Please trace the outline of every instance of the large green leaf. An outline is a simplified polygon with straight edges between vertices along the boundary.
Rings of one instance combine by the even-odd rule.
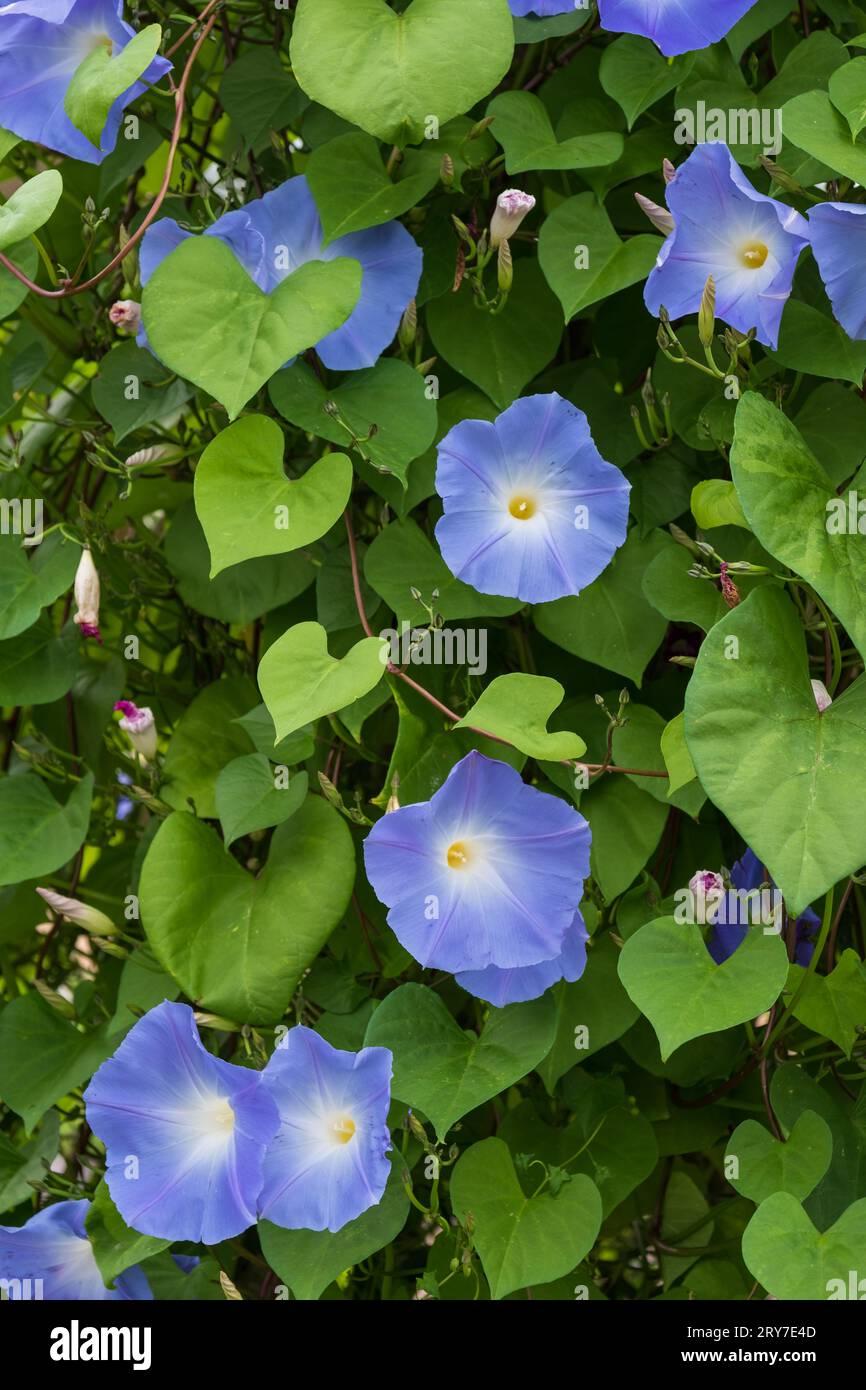
[[[866,142],[853,140],[848,122],[823,90],[811,90],[796,96],[785,104],[781,112],[781,119],[786,139],[825,165],[857,183],[866,181]]]
[[[654,531],[643,541],[634,528],[601,575],[580,594],[538,605],[533,611],[533,622],[542,634],[573,655],[629,677],[640,687],[645,668],[666,632],[667,622],[642,595],[640,585],[643,573],[658,554],[673,544],[663,532]]]
[[[197,815],[203,818],[217,818],[216,789],[217,779],[223,767],[236,758],[252,752],[252,742],[238,720],[256,701],[255,687],[246,677],[233,677],[208,685],[194,697],[179,719],[170,742],[163,769],[165,781],[160,794],[167,804],[178,810],[188,810],[192,800]]]
[[[619,977],[635,1005],[649,1018],[658,1038],[663,1061],[688,1040],[725,1029],[750,1019],[770,1008],[780,995],[787,977],[788,962],[784,944],[777,934],[766,935],[760,926],[749,930],[743,943],[719,966],[710,955],[698,924],[680,924],[672,918],[659,918],[643,926],[626,941],[619,959]]]
[[[842,497],[843,529],[836,530],[831,513],[836,506],[836,489],[794,425],[782,412],[756,393],[747,393],[738,404],[734,442],[731,451],[731,470],[737,492],[750,525],[767,551],[810,582],[846,627],[861,652],[866,653],[866,556],[860,531],[848,529],[847,498]]]
[[[439,180],[438,160],[424,161],[415,165],[415,170],[394,182],[386,171],[377,142],[369,135],[353,131],[329,141],[312,152],[304,172],[321,218],[327,242],[356,231],[380,225],[403,214],[418,203]]]
[[[290,482],[283,469],[284,435],[278,424],[266,416],[248,415],[221,431],[204,450],[195,474],[195,507],[209,545],[212,561],[211,577],[246,559],[292,551],[309,545],[329,530],[343,512],[352,487],[352,467],[345,454],[328,453],[297,479]]]
[[[410,518],[402,522],[392,522],[379,533],[367,550],[364,561],[365,577],[372,588],[384,599],[400,621],[425,625],[429,624],[429,613],[423,603],[431,603],[444,619],[469,619],[484,616],[506,616],[519,611],[521,601],[499,596],[483,595],[451,574],[437,548],[427,537],[415,521]],[[420,593],[422,599],[416,599],[412,592],[413,588]]]
[[[97,1187],[86,1217],[86,1229],[94,1256],[105,1284],[110,1287],[115,1279],[127,1269],[167,1248],[172,1241],[142,1234],[128,1227],[114,1205],[104,1178]]]
[[[548,995],[527,1003],[490,1010],[488,1020],[480,1035],[462,1031],[436,993],[419,984],[404,984],[387,996],[374,1014],[366,1033],[365,1044],[389,1047],[394,1055],[393,1096],[422,1111],[434,1126],[440,1140],[459,1119],[529,1073],[549,1051],[555,1030],[555,1010]]]
[[[225,407],[231,420],[281,366],[340,327],[352,312],[360,294],[361,268],[355,260],[308,261],[290,274],[267,295],[253,281],[229,247],[213,236],[196,236],[183,242],[159,265],[143,289],[142,314],[154,353],[172,370],[206,390]]]
[[[831,1296],[860,1298],[858,1286],[866,1237],[866,1197],[853,1203],[829,1229],[819,1233],[796,1198],[788,1192],[777,1192],[761,1203],[743,1234],[742,1244],[743,1258],[754,1278],[777,1299],[823,1301]],[[854,1293],[850,1292],[849,1278],[854,1271]]]
[[[142,868],[140,890],[142,920],[148,939],[159,960],[195,1002],[240,1022],[267,1023],[276,1021],[288,1006],[296,984],[341,918],[351,894],[355,870],[354,850],[345,821],[320,798],[310,797],[303,807],[273,833],[266,867],[254,878],[226,851],[215,833],[189,814],[176,813],[162,824],[149,849]]]
[[[310,97],[366,131],[393,144],[415,143],[424,137],[431,115],[442,125],[475,104],[496,86],[509,68],[515,41],[507,0],[416,0],[400,15],[381,0],[300,0],[294,20],[291,48],[292,65],[301,87]]]
[[[604,208],[592,193],[582,193],[566,200],[555,209],[542,225],[538,249],[539,263],[550,286],[560,301],[567,322],[593,304],[646,278],[654,264],[662,243],[659,237],[644,232],[622,241]]]
[[[814,1032],[834,1041],[849,1058],[855,1043],[866,1028],[866,972],[858,955],[853,949],[844,950],[834,969],[826,976],[813,973],[807,975],[803,967],[795,964],[791,966],[789,985],[796,997],[792,1010],[795,1017]]]
[[[66,864],[81,847],[87,833],[95,777],[89,771],[74,788],[64,805],[58,803],[45,781],[33,771],[0,780],[0,886],[47,875]]]
[[[762,586],[716,624],[703,643],[687,692],[685,709],[687,745],[703,788],[763,863],[782,892],[789,910],[796,915],[834,884],[866,863],[866,822],[860,812],[857,785],[866,734],[866,681],[861,677],[820,714],[811,687],[802,628],[793,604],[777,589]]]
[[[305,799],[308,781],[306,772],[297,773],[284,784],[266,756],[257,752],[236,758],[222,769],[216,783],[216,803],[226,845],[230,846],[237,838],[255,831],[281,824],[296,812]]]
[[[334,713],[368,693],[384,675],[388,651],[388,644],[375,637],[361,639],[340,661],[328,653],[326,632],[318,623],[307,622],[293,626],[268,649],[259,667],[258,678],[262,696],[274,723],[277,741],[323,715]]]
[[[353,447],[350,430],[358,442],[357,450],[376,470],[399,479],[400,491],[405,486],[408,466],[430,446],[436,430],[437,409],[421,375],[404,362],[394,358],[383,358],[372,368],[348,373],[340,383],[327,388],[304,361],[275,376],[268,387],[272,403],[284,418],[309,433],[347,448]],[[336,405],[347,430],[324,408],[331,402]]]
[[[535,260],[520,259],[515,261],[513,287],[504,311],[496,315],[482,312],[468,288],[464,287],[459,293],[443,295],[429,305],[427,313],[429,331],[435,348],[450,365],[484,391],[501,409],[505,409],[531,380],[546,367],[556,353],[562,332],[562,317],[558,306]]]
[[[0,1013],[0,1098],[23,1119],[28,1130],[32,1130],[43,1114],[56,1102],[86,1081],[97,1067],[116,1049],[118,1038],[109,1032],[107,1023],[88,1032],[63,1018],[33,991],[6,1005]]]
[[[529,1198],[522,1192],[507,1145],[499,1138],[489,1138],[471,1146],[459,1159],[451,1180],[451,1195],[456,1215],[465,1223],[469,1212],[474,1219],[473,1236],[494,1299],[500,1299],[516,1289],[552,1281],[574,1269],[592,1247],[601,1225],[602,1207],[598,1189],[590,1178],[580,1173],[568,1177],[553,1196],[551,1190]]]
[[[615,132],[580,135],[558,142],[548,112],[540,98],[529,92],[509,91],[496,96],[487,108],[487,117],[493,119],[492,131],[506,154],[506,171],[511,174],[534,170],[576,169],[613,164],[623,152],[623,137]]]
[[[744,1120],[731,1135],[725,1152],[726,1174],[732,1159],[736,1160],[736,1171],[728,1178],[734,1190],[758,1204],[777,1191],[786,1192],[801,1201],[809,1195],[827,1171],[831,1161],[833,1150],[832,1134],[826,1122],[815,1112],[807,1110],[802,1112],[784,1141],[774,1138],[765,1126],[751,1119]]]
[[[630,129],[642,113],[685,80],[694,62],[694,54],[688,54],[666,59],[650,39],[630,34],[625,34],[603,50],[599,70],[600,82],[606,93],[616,101],[624,112]]]
[[[25,549],[17,536],[5,533],[0,536],[0,639],[15,637],[30,627],[37,620],[43,607],[51,603],[72,586],[81,551],[78,546],[61,541],[57,533],[47,538],[34,550]]]

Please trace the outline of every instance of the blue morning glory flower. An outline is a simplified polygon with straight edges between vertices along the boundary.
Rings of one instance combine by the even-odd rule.
[[[808,214],[808,235],[816,261],[836,318],[852,339],[866,339],[866,279],[863,274],[863,265],[866,258],[866,205],[827,202],[815,206]]]
[[[408,805],[384,815],[368,834],[364,846],[367,876],[378,898],[388,907],[387,921],[402,944],[423,966],[459,973],[484,971],[491,965],[504,972],[560,960],[582,896],[583,882],[589,871],[590,830],[584,818],[566,801],[525,784],[516,769],[472,751],[456,765],[430,801]]]
[[[753,6],[757,0],[599,0],[600,23],[604,29],[643,36],[651,39],[665,56],[672,56],[707,47],[723,38]]]
[[[99,151],[71,122],[64,109],[64,97],[76,70],[92,51],[104,44],[113,55],[121,51],[136,33],[122,18],[123,0],[17,0],[0,8],[0,124],[21,138],[35,142],[84,162],[100,163],[114,148],[124,109],[150,85],[158,81],[173,66],[164,58],[156,57],[140,79],[114,102],[104,128]]]
[[[134,1229],[163,1239],[200,1241],[211,1245],[238,1234],[255,1221],[266,1147],[278,1129],[279,1119],[272,1099],[261,1083],[261,1074],[220,1060],[206,1050],[199,1038],[191,1008],[166,1001],[138,1020],[113,1056],[99,1067],[84,1094],[88,1123],[107,1148],[106,1178],[112,1199],[126,1223]]]
[[[574,0],[509,0],[510,8],[513,15],[517,17],[533,16],[544,17],[549,17],[577,11],[581,8]]]
[[[336,371],[372,367],[394,338],[404,311],[417,292],[423,261],[422,251],[404,226],[396,221],[341,237],[324,247],[324,235],[319,215],[305,176],[295,176],[243,208],[225,213],[206,232],[228,245],[259,288],[268,293],[297,268],[311,261],[328,261],[341,257],[356,259],[362,266],[361,296],[348,320],[314,347],[325,366]],[[160,262],[192,233],[183,230],[175,220],[161,219],[148,229],[141,244],[140,260],[142,284],[146,284]],[[147,346],[146,323],[137,336],[140,346]]]
[[[86,1200],[68,1200],[41,1209],[21,1227],[0,1226],[0,1276],[11,1300],[130,1301],[152,1300],[153,1295],[142,1271],[138,1266],[129,1268],[115,1279],[113,1289],[106,1289],[85,1230],[85,1220],[90,1203]]]
[[[535,604],[578,593],[603,571],[626,536],[630,485],[619,469],[603,459],[593,441],[586,414],[556,393],[519,398],[493,422],[467,419],[454,426],[439,444],[436,489],[444,502],[444,514],[434,531],[443,557],[452,574],[483,593],[513,597]]]
[[[384,1047],[367,1047],[356,1053],[337,1050],[311,1029],[301,1026],[292,1028],[274,1052],[261,1076],[279,1111],[280,1127],[265,1156],[264,1182],[259,1202],[259,1216],[285,1228],[337,1231],[381,1200],[390,1173],[388,1116],[393,1054]]]
[[[708,276],[715,278],[717,318],[744,333],[755,327],[757,340],[771,348],[776,346],[782,313],[790,291],[797,260],[807,241],[807,221],[793,209],[754,190],[724,143],[705,143],[697,146],[666,187],[667,204],[674,220],[674,230],[664,242],[645,287],[645,304],[655,316],[663,304],[673,319],[698,311]]]
[[[721,898],[714,920],[714,928],[707,940],[707,947],[713,959],[720,964],[730,957],[742,943],[750,927],[742,921],[745,905],[731,894]],[[758,858],[748,847],[743,856],[731,869],[731,886],[739,892],[754,892],[768,882],[771,889],[775,887]],[[795,920],[796,940],[794,961],[805,968],[811,960],[814,948],[813,936],[821,921],[811,909],[807,909]]]
[[[582,976],[586,965],[586,945],[588,935],[580,912],[576,912],[571,926],[566,930],[560,955],[534,965],[511,969],[502,969],[490,965],[485,970],[460,972],[454,978],[468,992],[496,1007],[535,999],[560,980],[574,982]]]

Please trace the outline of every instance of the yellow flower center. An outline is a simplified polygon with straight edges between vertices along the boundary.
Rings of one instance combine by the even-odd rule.
[[[332,1126],[332,1134],[335,1142],[341,1144],[347,1144],[353,1137],[356,1131],[356,1126],[354,1121],[348,1116],[342,1116],[335,1121]]]
[[[468,845],[460,841],[451,844],[447,851],[446,858],[449,867],[453,869],[462,869],[467,867],[471,860],[471,852]]]
[[[510,500],[508,508],[510,515],[516,519],[524,521],[529,519],[536,513],[536,505],[534,500],[523,495],[516,495]]]
[[[754,270],[761,268],[765,263],[769,253],[768,248],[763,242],[753,241],[743,246],[740,252],[740,260],[746,268]]]

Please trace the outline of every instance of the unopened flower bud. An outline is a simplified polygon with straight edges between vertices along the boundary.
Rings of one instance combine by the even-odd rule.
[[[157,754],[158,738],[154,717],[150,708],[140,708],[130,701],[122,700],[115,703],[114,709],[122,712],[123,716],[119,722],[119,726],[127,735],[134,749],[144,761],[152,762]]]
[[[84,547],[75,575],[73,591],[77,610],[74,616],[74,621],[79,627],[83,636],[101,641],[99,627],[100,583],[98,573],[89,549]]]
[[[409,1130],[415,1139],[424,1145],[429,1141],[424,1127],[414,1114],[410,1111],[407,1116],[407,1123]]]
[[[812,679],[811,684],[816,703],[819,713],[823,713],[829,706],[832,702],[832,698],[826,688],[823,682],[816,679]]]
[[[712,346],[715,327],[715,304],[716,296],[714,279],[711,274],[707,279],[702,295],[698,316],[698,326],[699,336],[702,346],[707,349]]]
[[[400,809],[399,792],[399,786],[400,784],[399,775],[395,772],[391,782],[391,791],[385,809],[386,814],[394,811]]]
[[[513,282],[513,263],[509,243],[506,239],[499,243],[497,268],[498,276],[498,285],[501,292],[507,294],[511,289]]]
[[[490,246],[497,247],[501,241],[508,240],[517,231],[527,214],[534,208],[536,200],[533,196],[516,189],[509,189],[499,195],[489,230]]]
[[[676,176],[676,168],[669,159],[665,158],[662,164],[662,172],[665,183],[671,183]]]
[[[398,331],[398,340],[402,348],[407,349],[414,344],[417,331],[417,309],[416,302],[413,298],[409,303],[404,311]]]
[[[453,186],[454,180],[454,165],[453,158],[447,153],[442,156],[440,164],[440,179],[443,185],[449,188]]]
[[[635,199],[638,205],[654,226],[666,236],[671,234],[674,230],[674,219],[670,212],[642,194],[635,193]]]
[[[109,309],[109,321],[116,326],[125,328],[133,333],[137,333],[141,325],[141,304],[132,300],[121,300],[115,302]]]
[[[99,936],[116,936],[119,930],[105,914],[77,899],[66,897],[49,888],[37,887],[36,892],[57,915],[83,926],[87,931]]]
[[[689,888],[695,896],[705,895],[712,892],[719,892],[724,891],[724,880],[718,872],[701,870],[695,873],[689,883]]]

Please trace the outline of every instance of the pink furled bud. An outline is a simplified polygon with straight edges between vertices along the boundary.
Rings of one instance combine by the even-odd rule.
[[[85,638],[94,638],[101,643],[101,636],[99,628],[100,584],[98,573],[89,549],[84,547],[76,572],[73,591],[77,609],[73,619]]]
[[[122,712],[123,717],[119,722],[119,727],[127,734],[134,749],[144,761],[152,762],[156,756],[158,740],[154,717],[150,708],[146,707],[139,708],[133,702],[122,700],[115,703],[114,709]]]
[[[74,898],[66,897],[48,888],[37,887],[36,892],[56,914],[81,925],[88,931],[95,935],[104,936],[116,935],[118,930],[112,921],[102,912]]]
[[[517,231],[527,214],[534,208],[536,200],[533,196],[516,189],[509,189],[499,195],[489,230],[490,245],[495,248],[500,242],[509,238]]]
[[[138,333],[141,323],[141,304],[132,300],[121,300],[115,302],[109,310],[109,318],[111,323],[118,327],[123,327],[134,333]]]
[[[689,882],[689,888],[695,896],[705,896],[710,893],[724,892],[724,880],[719,873],[711,871],[697,871]]]
[[[832,702],[832,698],[821,680],[812,679],[811,684],[814,696],[819,713],[823,713],[828,708]]]
[[[669,159],[665,158],[662,165],[662,171],[665,182],[668,183],[672,182],[676,176],[676,168]]]
[[[635,198],[638,205],[654,226],[666,236],[671,234],[674,230],[674,221],[671,213],[666,209],[662,207],[640,193],[635,193]]]

